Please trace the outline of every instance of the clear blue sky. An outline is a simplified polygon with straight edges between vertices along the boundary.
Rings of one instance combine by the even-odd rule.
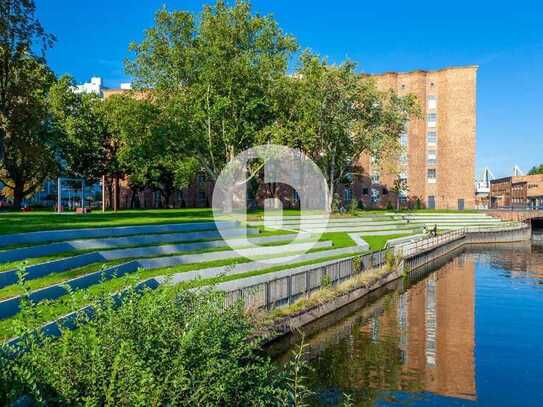
[[[347,58],[357,62],[361,71],[372,73],[421,69],[435,69],[452,65],[479,65],[478,88],[477,168],[489,166],[497,176],[508,176],[514,163],[526,170],[543,160],[543,6],[534,1],[505,2],[470,0],[457,0],[453,2],[421,1],[372,1],[338,0],[334,1],[282,0],[254,0],[254,9],[261,14],[273,14],[283,29],[297,38],[301,46],[328,57],[330,62],[340,62]],[[48,54],[48,60],[57,74],[70,73],[81,83],[94,75],[103,77],[106,85],[114,87],[129,79],[123,74],[123,61],[128,55],[127,48],[130,41],[141,41],[144,29],[152,25],[154,12],[165,3],[169,9],[199,10],[206,1],[186,0],[124,0],[37,0],[38,15],[47,30],[55,34],[58,40],[55,46]]]

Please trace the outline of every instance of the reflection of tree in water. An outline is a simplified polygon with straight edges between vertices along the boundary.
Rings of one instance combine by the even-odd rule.
[[[400,322],[397,314],[400,298],[397,293],[387,301],[382,315],[375,314],[361,324],[357,323],[353,324],[350,334],[343,337],[333,346],[329,346],[311,362],[313,369],[308,376],[308,386],[316,392],[313,402],[314,405],[337,405],[341,403],[344,393],[351,395],[354,405],[359,406],[372,405],[373,401],[387,392],[400,390],[412,392],[417,392],[423,389],[421,373],[404,369],[405,356],[402,351]]]

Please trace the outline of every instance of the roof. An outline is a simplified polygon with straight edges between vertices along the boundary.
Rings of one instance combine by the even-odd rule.
[[[380,73],[367,73],[364,75],[372,76],[395,75],[403,75],[416,73],[427,74],[427,73],[440,72],[448,70],[472,69],[478,70],[480,65],[464,65],[462,66],[449,66],[445,67],[435,70],[426,70],[420,69],[409,71],[402,71],[398,72],[392,71],[388,71]]]

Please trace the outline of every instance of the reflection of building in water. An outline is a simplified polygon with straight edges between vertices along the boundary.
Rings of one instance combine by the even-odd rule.
[[[390,307],[379,318],[379,324],[373,321],[360,328],[374,339],[375,335],[374,328],[381,326],[380,332],[384,331],[383,327],[397,324],[398,339],[404,373],[415,373],[422,389],[441,395],[467,399],[476,399],[474,352],[474,326],[475,284],[474,278],[475,268],[473,261],[463,262],[463,257],[458,257],[443,267],[439,272],[431,274],[428,278],[412,287],[398,298],[396,307]]]
[[[525,283],[527,276],[535,278],[538,285],[540,280],[543,279],[543,246],[533,245],[529,242],[520,242],[518,243],[498,244],[473,247],[466,248],[466,252],[470,258],[477,259],[478,262],[484,262],[497,269],[504,269],[510,272],[510,277],[515,278],[522,278]],[[481,248],[486,252],[483,254],[479,253]],[[495,256],[493,252],[499,252],[500,256]]]

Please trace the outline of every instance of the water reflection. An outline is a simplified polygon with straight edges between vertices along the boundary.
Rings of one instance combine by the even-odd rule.
[[[519,244],[471,247],[451,258],[445,259],[430,273],[423,271],[410,282],[398,282],[386,289],[384,295],[350,313],[329,321],[306,339],[307,355],[313,369],[309,377],[309,385],[316,393],[313,405],[341,405],[345,393],[350,395],[357,406],[400,404],[419,405],[537,405],[534,401],[543,400],[543,390],[533,390],[517,396],[509,386],[517,381],[520,386],[534,379],[542,389],[541,367],[518,358],[543,358],[543,317],[543,294],[540,290],[543,279],[543,247]],[[514,326],[515,312],[525,312],[524,327],[537,329],[529,335]],[[517,309],[518,297],[523,298],[522,309]],[[279,359],[288,357],[288,353],[278,351]],[[500,352],[516,355],[510,359],[502,356]],[[279,343],[275,350],[285,348],[285,343]],[[500,382],[509,383],[502,388],[497,387]],[[526,354],[525,346],[530,348],[531,354]],[[499,371],[510,368],[517,371]],[[531,291],[528,296],[522,289]]]

